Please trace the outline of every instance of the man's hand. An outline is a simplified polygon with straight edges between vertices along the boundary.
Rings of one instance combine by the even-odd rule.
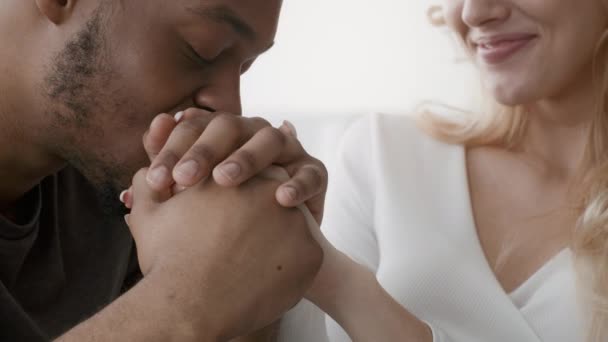
[[[277,342],[278,340],[280,328],[280,321],[278,321],[269,326],[248,335],[237,338],[230,341],[231,342]]]
[[[146,179],[147,169],[142,169],[133,179],[132,211],[127,220],[136,242],[140,266],[145,279],[165,279],[160,286],[173,292],[171,299],[184,313],[182,325],[196,334],[197,327],[204,327],[220,340],[225,340],[246,334],[274,322],[286,311],[300,300],[312,282],[322,262],[322,251],[313,237],[306,221],[299,209],[282,207],[275,202],[273,194],[279,186],[279,182],[255,177],[237,187],[220,187],[211,178],[173,196],[168,190],[158,191],[150,187]]]
[[[175,184],[180,189],[191,186],[211,175],[220,186],[235,186],[241,184],[272,164],[279,165],[286,169],[291,178],[277,189],[275,196],[279,203],[286,207],[293,207],[305,203],[317,221],[321,223],[328,176],[327,171],[322,163],[308,154],[297,140],[295,128],[287,122],[277,129],[261,118],[247,118],[227,113],[211,113],[201,109],[190,109],[179,113],[175,117],[165,114],[157,116],[144,136],[143,143],[152,163],[147,180],[151,187],[157,190],[166,189]]]

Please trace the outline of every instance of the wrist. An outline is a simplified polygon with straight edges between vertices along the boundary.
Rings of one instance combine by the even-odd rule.
[[[309,299],[318,306],[342,326],[352,339],[361,341],[384,340],[432,341],[432,333],[427,325],[405,309],[386,292],[372,272],[363,266],[353,261],[345,255],[339,252],[340,256],[336,258],[332,258],[335,276],[323,279]],[[370,317],[377,317],[378,321],[370,320]]]
[[[209,302],[205,297],[202,285],[198,287],[198,292],[191,291],[195,288],[191,286],[181,286],[179,281],[168,273],[164,272],[151,272],[140,282],[145,286],[149,287],[154,297],[150,300],[155,303],[154,307],[158,313],[160,317],[159,321],[163,322],[168,325],[172,336],[171,340],[186,341],[194,341],[215,342],[220,341],[223,335],[222,324],[210,315],[213,307]]]
[[[323,300],[322,309],[336,321],[345,323],[351,319],[356,321],[358,316],[363,315],[369,315],[372,304],[374,307],[382,297],[384,291],[378,282],[374,274],[363,266],[352,261],[352,265],[349,265],[348,270],[341,274],[341,279],[336,279],[336,285],[331,293]]]
[[[363,266],[357,263],[347,256],[335,248],[325,248],[325,254],[324,263],[312,287],[307,294],[307,298],[324,311],[330,314],[342,311],[348,311],[350,307],[356,305],[353,299],[359,297],[361,291],[366,291],[376,288],[377,283],[374,274]]]

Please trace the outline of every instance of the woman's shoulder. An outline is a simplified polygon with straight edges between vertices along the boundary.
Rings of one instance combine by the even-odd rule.
[[[450,154],[463,149],[462,145],[447,143],[436,138],[424,129],[420,117],[413,115],[403,115],[379,113],[372,113],[361,117],[352,123],[344,133],[341,146],[342,153],[355,153],[360,157],[366,154],[371,158],[375,155],[393,153],[410,157],[421,157],[426,160],[439,158],[446,154]]]

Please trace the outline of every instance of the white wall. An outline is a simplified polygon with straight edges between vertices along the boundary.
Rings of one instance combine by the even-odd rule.
[[[468,63],[454,63],[460,54],[457,46],[445,29],[432,27],[426,17],[427,8],[434,2],[427,0],[284,0],[284,6],[275,48],[260,59],[243,80],[243,100],[245,112],[249,114],[277,116],[304,114],[328,115],[362,113],[373,111],[405,113],[421,100],[435,99],[451,104],[465,106],[469,103],[477,81]]]
[[[298,129],[300,140],[307,151],[321,160],[331,169],[335,160],[336,150],[344,129],[359,115],[371,112],[384,112],[402,114],[411,113],[414,106],[425,100],[434,100],[468,109],[479,94],[477,77],[469,63],[456,62],[463,57],[458,46],[446,29],[433,27],[427,19],[427,10],[436,0],[285,0],[275,47],[260,59],[243,79],[243,102],[245,115],[265,116],[277,127],[284,118],[292,121]]]

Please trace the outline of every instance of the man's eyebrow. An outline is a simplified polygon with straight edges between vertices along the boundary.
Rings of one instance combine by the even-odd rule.
[[[187,7],[186,9],[190,12],[205,19],[210,19],[218,22],[230,24],[234,31],[248,40],[253,41],[257,40],[257,35],[254,29],[241,18],[232,10],[225,6],[216,6],[212,7],[208,6],[201,6],[197,7]]]

